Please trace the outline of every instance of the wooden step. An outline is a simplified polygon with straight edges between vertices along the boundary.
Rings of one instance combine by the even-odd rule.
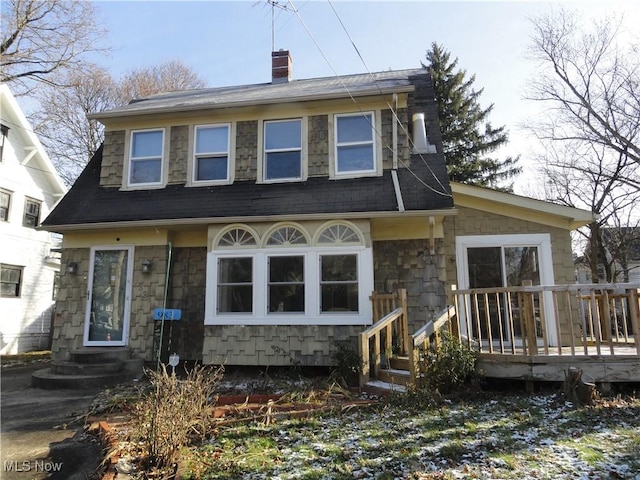
[[[408,370],[394,369],[382,369],[378,371],[378,380],[384,382],[391,384],[398,385],[407,386],[410,380],[410,374]]]
[[[393,369],[410,371],[410,364],[408,356],[395,356],[395,355],[390,358],[390,368]]]

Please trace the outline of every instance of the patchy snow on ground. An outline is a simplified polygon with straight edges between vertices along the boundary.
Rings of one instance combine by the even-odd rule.
[[[343,413],[300,420],[286,420],[270,426],[256,424],[249,427],[244,442],[253,437],[267,438],[274,442],[271,457],[263,459],[262,466],[256,467],[244,456],[243,443],[236,438],[233,461],[244,479],[478,479],[623,479],[640,480],[640,399],[601,400],[595,406],[578,408],[557,395],[511,395],[496,393],[493,398],[477,398],[472,401],[447,403],[421,411],[394,403],[371,409],[353,409]],[[211,441],[212,446],[228,450],[235,433],[225,432]],[[214,474],[206,478],[232,478]]]

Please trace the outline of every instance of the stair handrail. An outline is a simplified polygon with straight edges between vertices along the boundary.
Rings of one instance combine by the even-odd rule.
[[[408,345],[408,353],[410,369],[410,384],[414,385],[418,374],[419,350],[420,346],[426,343],[431,336],[435,335],[435,344],[437,349],[439,342],[439,331],[456,316],[456,309],[454,305],[448,305],[437,314],[436,318],[428,321],[412,335]],[[454,326],[450,323],[450,329]]]
[[[362,387],[368,381],[371,369],[371,364],[369,348],[369,341],[374,336],[374,349],[373,370],[376,377],[381,365],[380,334],[384,329],[386,332],[386,344],[385,349],[391,349],[392,330],[394,322],[399,322],[398,329],[400,336],[399,340],[401,349],[403,350],[408,348],[408,324],[407,313],[406,290],[401,289],[397,292],[400,305],[370,326],[359,334],[359,340],[358,344],[359,352],[362,363],[360,378],[360,386]]]

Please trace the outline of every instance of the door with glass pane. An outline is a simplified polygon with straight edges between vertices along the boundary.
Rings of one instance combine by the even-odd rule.
[[[127,345],[129,322],[131,295],[133,255],[133,247],[92,248],[87,300],[87,316],[85,322],[85,329],[84,342],[85,346],[122,346]]]
[[[522,286],[525,281],[531,281],[531,285],[553,284],[550,247],[547,237],[542,235],[533,236],[484,237],[468,237],[460,239],[457,246],[460,261],[458,277],[461,289],[474,289],[512,287]],[[469,320],[474,338],[493,339],[507,342],[512,339],[519,340],[522,335],[521,309],[518,294],[500,293],[494,294],[472,296],[466,312],[462,312]],[[536,322],[540,322],[542,318],[551,319],[552,312],[540,312],[540,297],[536,295],[534,307]],[[550,339],[555,335],[547,324]],[[537,324],[537,334],[541,334],[541,325]]]

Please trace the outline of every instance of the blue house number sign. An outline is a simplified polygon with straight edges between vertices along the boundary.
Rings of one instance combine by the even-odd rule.
[[[154,309],[153,318],[155,320],[165,320],[176,321],[181,319],[181,309],[167,309],[157,308]]]

